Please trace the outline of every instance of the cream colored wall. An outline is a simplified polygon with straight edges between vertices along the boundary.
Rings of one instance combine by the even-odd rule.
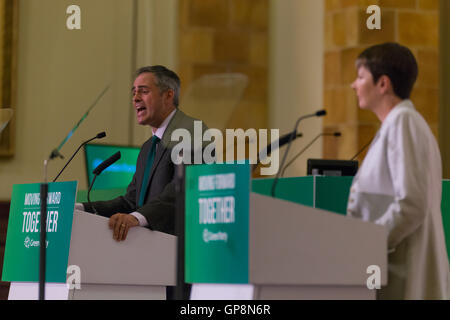
[[[134,69],[144,66],[153,65],[163,65],[177,72],[177,37],[178,33],[177,22],[178,0],[136,0],[137,15],[136,38]],[[131,140],[131,144],[140,145],[151,136],[151,129],[147,126],[140,126],[136,124],[133,111],[131,127],[132,127]]]
[[[323,88],[323,20],[324,4],[322,0],[270,0],[270,23],[269,94],[269,124],[271,128],[279,128],[281,135],[293,130],[297,118],[303,115],[311,113],[323,108],[322,102]],[[316,118],[306,120],[300,123],[299,131],[303,133],[304,137],[295,141],[288,155],[288,161],[318,134],[322,132],[322,121]],[[301,176],[306,174],[306,160],[313,157],[322,158],[322,142],[320,138],[310,149],[301,156],[286,172],[286,176]],[[280,154],[280,161],[286,149],[282,148]]]
[[[130,75],[132,71],[130,43],[131,27],[131,1],[113,0],[79,0],[75,2],[81,7],[82,30],[69,31],[66,27],[66,8],[74,1],[58,0],[20,0],[19,17],[19,43],[16,121],[16,155],[10,159],[0,159],[0,199],[10,199],[13,184],[42,182],[43,178],[43,162],[49,155],[52,149],[57,147],[107,84],[111,85],[109,92],[104,96],[68,142],[62,147],[61,151],[66,160],[56,159],[49,164],[48,177],[52,179],[81,142],[104,130],[108,136],[101,142],[108,143],[128,144],[128,136],[123,134],[128,131],[130,113],[129,92]],[[79,180],[79,188],[86,188],[83,152],[79,153],[61,177],[61,180]]]
[[[162,64],[176,70],[176,22],[177,0],[94,0],[79,0],[75,2],[66,0],[21,0],[20,5],[17,105],[16,154],[12,159],[0,159],[0,199],[10,199],[13,184],[42,182],[43,178],[43,162],[54,148],[58,146],[106,85],[110,84],[110,89],[67,143],[62,147],[61,152],[67,158],[54,160],[48,165],[48,179],[53,179],[80,143],[105,130],[108,136],[100,141],[104,143],[140,146],[150,135],[149,127],[137,126],[129,95],[134,71],[139,67],[152,64]],[[80,189],[86,189],[87,185],[83,152],[81,151],[58,180],[78,180]],[[81,7],[81,30],[69,31],[66,27],[66,7],[75,3]],[[133,19],[135,13],[138,19]]]

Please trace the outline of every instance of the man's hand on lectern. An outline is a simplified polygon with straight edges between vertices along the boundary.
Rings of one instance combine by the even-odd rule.
[[[132,227],[140,226],[138,220],[134,216],[129,214],[118,213],[110,217],[109,222],[109,228],[113,230],[113,239],[117,241],[123,241],[126,239],[129,229]]]

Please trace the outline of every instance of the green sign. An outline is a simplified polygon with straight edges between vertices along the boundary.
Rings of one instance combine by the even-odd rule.
[[[186,187],[185,272],[185,278],[187,283],[248,283],[249,279],[248,273],[249,235],[249,204],[250,182],[250,166],[246,164],[216,164],[212,165],[199,165],[186,167]]]
[[[39,280],[40,224],[40,184],[22,184],[13,186],[5,252],[3,270],[2,281],[35,282]],[[77,182],[67,182],[50,183],[48,189],[47,207],[46,246],[47,250],[46,271],[46,282],[65,283],[69,253],[74,206],[77,186]]]

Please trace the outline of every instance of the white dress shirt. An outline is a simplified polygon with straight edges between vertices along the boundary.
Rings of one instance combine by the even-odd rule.
[[[434,136],[424,119],[415,109],[410,100],[404,100],[392,109],[382,124],[352,184],[348,204],[347,215],[384,226],[388,229],[388,244],[389,256],[388,285],[379,292],[379,297],[385,299],[449,299],[450,289],[450,280],[449,265],[442,222],[441,210],[442,172],[440,152]]]

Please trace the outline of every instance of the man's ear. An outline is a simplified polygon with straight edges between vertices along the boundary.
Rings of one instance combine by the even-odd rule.
[[[170,89],[169,89],[164,93],[165,97],[166,102],[167,101],[171,101],[173,105],[174,94],[174,90]]]

